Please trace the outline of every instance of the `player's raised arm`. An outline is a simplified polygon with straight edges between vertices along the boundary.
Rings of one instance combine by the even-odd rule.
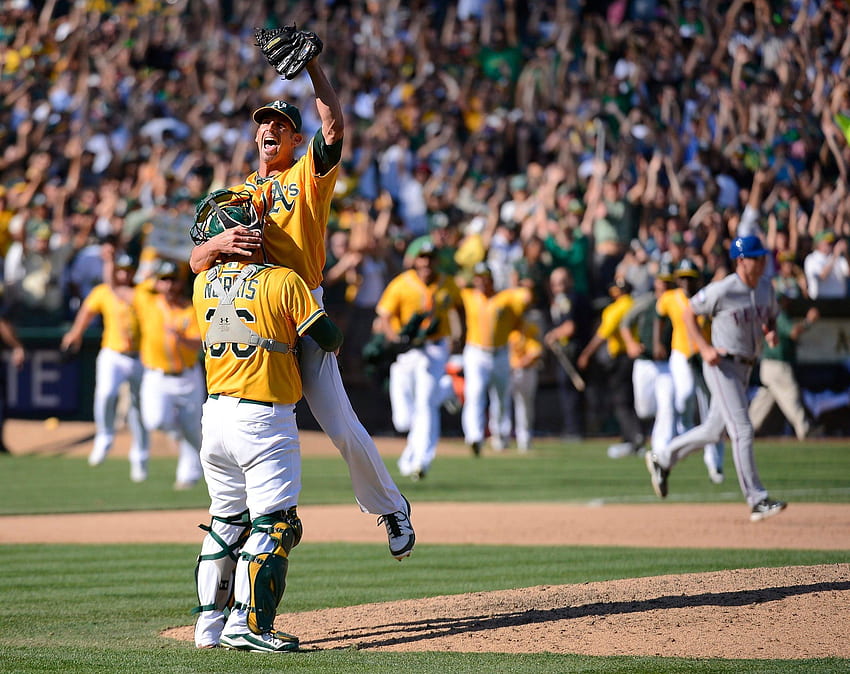
[[[344,132],[344,119],[341,105],[335,91],[331,85],[318,61],[318,58],[313,58],[306,66],[307,71],[313,83],[317,109],[320,118],[322,122],[322,133],[327,145],[332,145],[342,140]]]
[[[317,60],[323,49],[322,40],[313,32],[299,29],[293,24],[277,29],[257,29],[255,36],[257,45],[271,66],[286,79],[294,79],[305,67],[313,83],[318,113],[322,121],[322,131],[326,144],[332,145],[342,139],[344,127],[342,109],[336,94]]]

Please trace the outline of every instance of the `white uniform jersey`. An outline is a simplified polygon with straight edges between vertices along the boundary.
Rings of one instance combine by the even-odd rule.
[[[745,284],[738,274],[733,273],[722,279],[703,287],[690,301],[691,307],[696,315],[704,315],[712,318],[711,331],[712,344],[718,351],[753,359],[757,358],[760,353],[764,334],[761,326],[771,324],[779,311],[773,288],[769,280],[762,276],[756,288],[751,288]]]

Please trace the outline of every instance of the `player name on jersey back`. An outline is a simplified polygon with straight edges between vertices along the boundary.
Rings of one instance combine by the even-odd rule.
[[[236,297],[252,300],[255,298],[259,280],[255,277],[245,281],[236,293]],[[238,274],[231,274],[225,271],[219,279],[225,292],[228,292],[232,286],[235,278]],[[204,286],[204,298],[209,299],[217,297],[211,283]]]

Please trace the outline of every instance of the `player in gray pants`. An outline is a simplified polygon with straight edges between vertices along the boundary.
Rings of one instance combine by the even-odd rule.
[[[725,429],[731,440],[734,461],[741,489],[751,509],[750,521],[758,521],[776,514],[786,507],[786,503],[770,499],[759,478],[753,451],[753,427],[748,415],[747,388],[752,368],[758,359],[763,339],[773,347],[777,342],[775,324],[778,308],[772,285],[763,275],[767,251],[757,236],[743,236],[733,241],[729,255],[736,263],[735,273],[708,285],[691,298],[683,317],[691,338],[697,345],[703,361],[703,373],[711,394],[711,402],[705,419],[700,425],[673,439],[666,448],[655,448],[646,454],[646,462],[656,494],[662,498],[667,497],[669,472],[678,461],[709,443],[720,441]],[[711,344],[704,338],[697,323],[696,315],[711,317]]]

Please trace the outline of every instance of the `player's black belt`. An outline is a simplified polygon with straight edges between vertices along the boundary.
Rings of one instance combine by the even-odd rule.
[[[268,407],[273,407],[273,403],[265,401],[261,401],[250,399],[243,398],[239,398],[238,403],[252,404],[257,405]],[[219,400],[220,394],[216,393],[208,396],[209,398],[215,400]]]
[[[749,366],[753,366],[756,362],[756,358],[744,356],[736,354],[724,354],[724,358]]]

